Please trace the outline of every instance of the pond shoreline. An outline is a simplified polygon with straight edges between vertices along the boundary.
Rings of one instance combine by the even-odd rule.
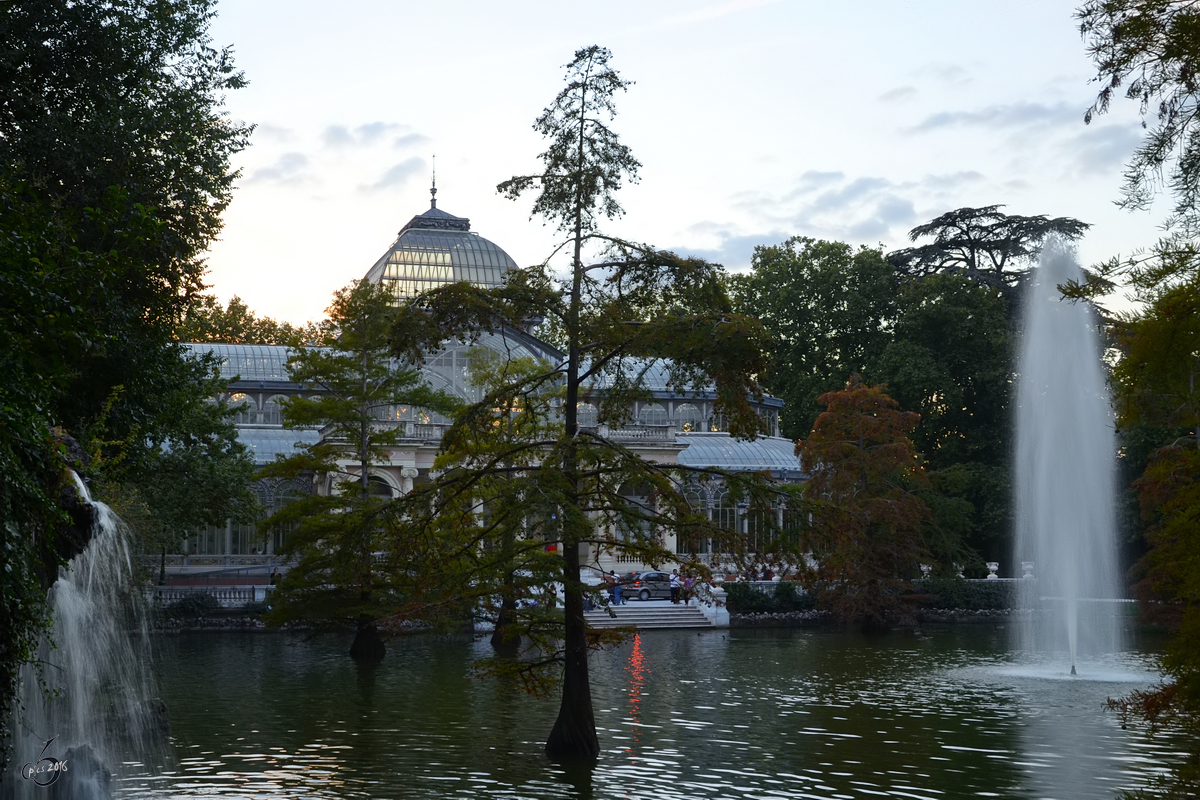
[[[273,628],[257,617],[238,613],[194,618],[173,618],[157,621],[151,627],[151,633],[170,635],[179,633],[244,631],[253,632],[283,632],[315,629],[303,623],[290,623],[283,627]],[[731,612],[729,628],[823,627],[843,625],[825,611],[808,610],[787,612]],[[1015,609],[999,610],[940,609],[919,611],[908,624],[897,623],[889,627],[909,628],[923,624],[969,624],[1006,621],[1023,616],[1023,612]],[[401,634],[431,632],[430,628],[415,624]]]

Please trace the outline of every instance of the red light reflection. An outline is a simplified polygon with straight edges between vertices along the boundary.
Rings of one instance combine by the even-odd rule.
[[[629,700],[629,716],[634,723],[640,723],[640,703],[642,688],[646,677],[650,672],[645,653],[641,645],[640,634],[635,634],[633,638],[633,648],[626,669],[630,674],[628,694]],[[633,741],[637,743],[640,739],[640,725],[631,725]]]

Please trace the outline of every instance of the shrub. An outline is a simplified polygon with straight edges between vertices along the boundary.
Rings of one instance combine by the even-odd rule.
[[[815,605],[815,598],[812,593],[806,593],[794,582],[781,582],[774,584],[774,592],[764,592],[747,582],[724,583],[723,587],[727,595],[727,608],[732,613],[781,613],[811,610]]]
[[[248,602],[242,608],[242,613],[247,616],[255,618],[259,618],[269,610],[269,606],[264,602]]]
[[[916,592],[925,596],[922,607],[938,609],[983,610],[1008,610],[1016,607],[1016,595],[1018,584],[1007,581],[967,581],[960,579],[928,579],[916,582]]]
[[[192,592],[167,606],[167,615],[173,618],[196,618],[210,616],[218,612],[220,608],[219,603],[215,597],[207,592]]]

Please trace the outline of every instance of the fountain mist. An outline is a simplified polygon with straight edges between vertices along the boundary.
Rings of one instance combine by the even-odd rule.
[[[1083,277],[1072,249],[1056,236],[1047,241],[1027,292],[1024,313],[1024,332],[1018,366],[1016,475],[1017,560],[1034,562],[1035,579],[1022,582],[1023,605],[1039,610],[1021,632],[1022,648],[1060,657],[1065,649],[1073,674],[1078,658],[1113,653],[1121,649],[1120,606],[1110,601],[1123,595],[1118,573],[1113,502],[1116,493],[1114,420],[1106,389],[1095,314],[1087,304],[1064,299],[1056,286]]]
[[[111,778],[119,779],[126,768],[144,773],[140,763],[167,742],[165,708],[154,697],[148,648],[147,621],[143,603],[130,593],[134,585],[131,554],[125,525],[110,508],[89,498],[86,487],[76,478],[80,498],[93,504],[98,511],[95,531],[85,550],[61,571],[47,598],[53,615],[52,637],[41,644],[37,656],[39,669],[30,663],[23,668],[14,710],[13,766],[37,762],[47,741],[57,736],[44,753],[67,763],[67,769],[52,786],[55,795],[76,798],[105,798],[111,793]],[[46,798],[46,791],[30,780],[15,779],[0,795]]]

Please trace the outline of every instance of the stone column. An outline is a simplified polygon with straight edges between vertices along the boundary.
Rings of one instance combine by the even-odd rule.
[[[401,490],[402,494],[406,494],[412,491],[414,483],[414,479],[419,475],[418,470],[414,467],[403,467],[400,472],[402,481]]]

